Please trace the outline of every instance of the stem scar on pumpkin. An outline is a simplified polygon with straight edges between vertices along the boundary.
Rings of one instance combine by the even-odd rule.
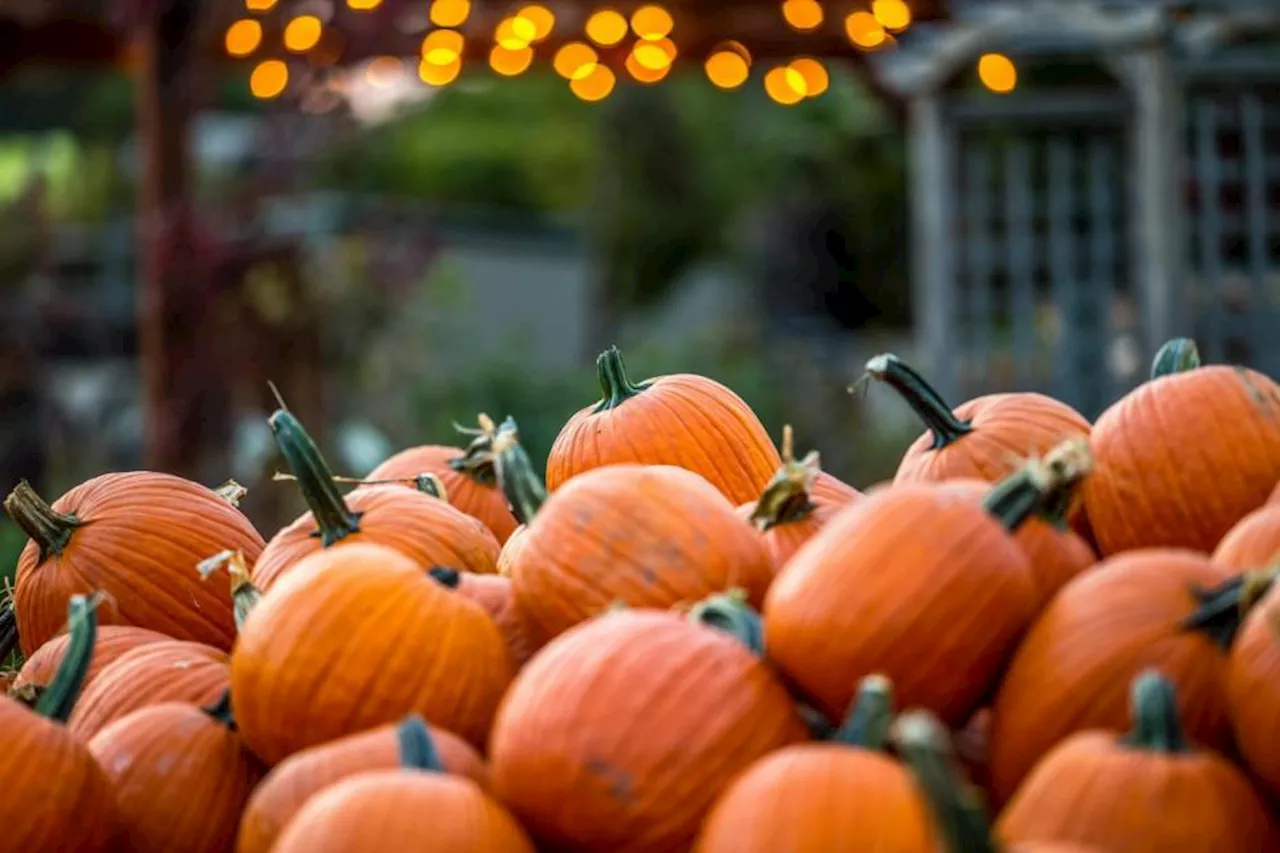
[[[298,483],[303,496],[318,526],[311,536],[321,538],[323,546],[327,547],[360,530],[361,513],[353,511],[346,503],[324,458],[300,422],[283,405],[267,420],[278,445]]]
[[[59,513],[40,497],[25,478],[17,484],[4,501],[4,510],[13,521],[39,548],[39,562],[43,563],[50,555],[60,556],[69,543],[76,529],[85,523],[73,513]]]
[[[887,384],[910,406],[933,436],[933,450],[939,450],[954,443],[973,431],[972,422],[956,418],[951,406],[928,383],[920,374],[892,353],[883,353],[871,358],[865,365],[864,376]]]

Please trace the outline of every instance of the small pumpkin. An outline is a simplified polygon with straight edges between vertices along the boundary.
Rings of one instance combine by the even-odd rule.
[[[121,827],[121,842],[133,853],[162,853],[179,849],[188,853],[232,853],[241,812],[263,769],[239,740],[231,713],[229,695],[225,695],[206,709],[184,702],[167,702],[144,707],[108,724],[89,741],[89,748],[111,780]]]
[[[1238,571],[1243,571],[1265,567],[1280,562],[1280,504],[1265,504],[1244,517],[1230,529],[1213,551],[1213,561],[1225,567]]]
[[[1245,618],[1238,637],[1232,646],[1227,666],[1226,693],[1235,741],[1246,763],[1276,798],[1280,800],[1280,590],[1263,591],[1262,587],[1276,572],[1272,570],[1265,573],[1248,575],[1253,581],[1252,588],[1245,596],[1260,596],[1260,601]]]
[[[1183,733],[1173,681],[1150,669],[1137,676],[1132,687],[1132,728],[1127,736],[1118,736],[1114,729],[1083,731],[1060,743],[1040,761],[999,818],[996,834],[1007,843],[1052,840],[1089,845],[1099,850],[1132,853],[1215,853],[1219,851],[1280,850],[1280,835],[1268,808],[1238,769],[1220,755],[1191,746]]]
[[[364,486],[343,498],[329,467],[299,421],[288,410],[280,409],[268,421],[310,510],[275,535],[252,568],[252,581],[259,590],[267,591],[303,558],[340,542],[368,542],[388,546],[419,562],[424,572],[432,565],[451,565],[479,573],[494,573],[500,546],[485,524],[439,499],[411,489],[393,485]]]
[[[354,543],[318,552],[300,562],[266,594],[248,616],[231,659],[231,683],[240,730],[252,750],[270,766],[303,749],[417,713],[435,725],[449,729],[478,747],[483,747],[497,705],[512,676],[514,668],[502,633],[481,606],[438,585],[415,561],[383,545]]]
[[[429,729],[418,716],[409,716],[399,723],[383,725],[298,752],[277,765],[254,791],[244,810],[236,848],[237,853],[270,853],[280,834],[296,814],[313,795],[340,781],[365,772],[411,765],[417,755],[429,755],[434,770],[467,777],[487,790],[489,786],[488,770],[478,753],[462,739],[442,729]]]
[[[618,608],[569,630],[547,645],[517,676],[500,709],[489,746],[494,790],[543,848],[628,853],[688,849],[705,814],[733,777],[767,753],[803,739],[807,735],[793,702],[768,665],[737,638],[669,611]]]
[[[485,575],[461,572],[451,568],[434,567],[429,571],[433,579],[462,596],[480,605],[490,616],[505,636],[514,665],[519,669],[537,650],[525,618],[516,601],[510,579],[499,575]]]
[[[263,539],[240,511],[210,489],[172,475],[150,472],[103,474],[71,489],[50,506],[24,480],[4,500],[5,511],[30,538],[19,557],[14,592],[14,603],[23,654],[30,655],[62,630],[69,595],[101,593],[108,603],[99,617],[102,623],[146,627],[172,637],[230,649],[236,635],[225,580],[204,584],[192,568],[199,560],[224,549],[240,549],[252,564],[263,550]]]
[[[143,646],[170,640],[166,635],[148,629],[121,625],[109,625],[97,628],[95,642],[82,689],[88,688],[102,671],[126,653]],[[65,657],[71,638],[70,633],[62,633],[49,640],[24,661],[11,688],[17,694],[26,696],[37,695],[45,690],[52,680]]]
[[[603,395],[600,401],[575,413],[561,430],[548,455],[545,484],[554,493],[575,476],[604,465],[629,464],[678,466],[702,475],[735,506],[758,497],[781,462],[764,427],[749,406],[729,388],[707,377],[691,374],[675,374],[633,383],[627,374],[621,352],[613,346],[597,358],[597,372]]]

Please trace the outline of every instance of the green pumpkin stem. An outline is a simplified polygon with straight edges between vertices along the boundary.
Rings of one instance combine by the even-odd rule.
[[[28,481],[22,480],[10,493],[3,502],[5,512],[39,548],[39,562],[43,562],[51,556],[61,555],[69,543],[74,532],[83,522],[74,515],[57,512],[37,494]]]
[[[498,480],[514,517],[522,524],[529,524],[548,497],[543,479],[535,472],[531,460],[519,441],[517,424],[512,417],[507,417],[500,427],[493,427],[492,421],[482,414],[482,425],[487,424],[492,430],[493,438],[492,442],[494,462]]]
[[[841,725],[833,734],[831,739],[837,742],[870,750],[880,751],[885,748],[894,718],[894,701],[891,681],[882,675],[872,674],[862,679],[850,711]]]
[[[401,766],[405,768],[443,773],[445,769],[429,729],[421,717],[412,715],[403,720],[397,728],[397,737]]]
[[[633,384],[627,375],[622,354],[616,346],[611,346],[597,357],[597,373],[602,392],[602,399],[593,410],[593,413],[600,413],[617,407],[629,399],[643,392],[648,387],[648,383]]]
[[[34,705],[35,712],[49,719],[64,723],[68,720],[81,691],[93,656],[97,632],[97,598],[74,594],[68,602],[68,627],[70,638],[62,660],[46,690],[39,696]]]
[[[992,836],[990,822],[980,793],[962,777],[948,732],[931,713],[923,711],[914,711],[903,715],[894,725],[893,740],[897,750],[909,767],[928,805],[942,838],[946,853],[998,853],[999,848]]]
[[[1037,516],[1060,526],[1065,525],[1067,511],[1077,487],[1092,469],[1093,460],[1086,440],[1073,439],[1064,442],[1054,448],[1040,460],[1032,460],[991,488],[983,502],[984,509],[998,520],[1009,532],[1014,532],[1031,517]]]
[[[223,691],[220,697],[211,704],[202,709],[206,714],[232,731],[237,731],[237,725],[233,714],[230,688]]]
[[[1124,737],[1124,743],[1135,748],[1170,754],[1185,752],[1190,749],[1183,732],[1179,716],[1176,690],[1171,682],[1157,670],[1149,669],[1140,673],[1132,682],[1130,694],[1131,713],[1133,729]]]
[[[282,407],[269,417],[269,424],[276,441],[294,476],[318,527],[315,534],[321,538],[323,545],[327,547],[360,530],[359,522],[362,514],[352,511],[347,505],[330,469],[320,452],[298,419]]]
[[[1215,587],[1209,589],[1197,588],[1190,590],[1200,604],[1196,610],[1181,623],[1182,631],[1201,631],[1225,651],[1230,649],[1248,613],[1273,585],[1280,572],[1279,567],[1265,570],[1244,573],[1234,577]]]
[[[442,585],[450,589],[456,589],[460,582],[460,573],[456,569],[438,566],[434,566],[429,569],[429,575],[436,581]]]
[[[689,610],[688,618],[692,621],[719,630],[736,638],[754,654],[761,657],[765,654],[763,624],[760,615],[748,602],[745,590],[735,589],[728,592],[714,594],[696,604]]]
[[[416,490],[423,493],[447,502],[448,500],[448,493],[446,488],[438,476],[430,473],[422,473],[414,477],[413,482]]]
[[[1168,341],[1159,348],[1153,360],[1150,373],[1151,379],[1189,371],[1201,367],[1201,360],[1197,345],[1191,338],[1175,338]]]
[[[956,418],[952,409],[921,375],[895,355],[886,352],[871,358],[866,364],[865,373],[868,377],[890,385],[915,412],[934,437],[933,449],[938,450],[950,445],[973,431],[972,423]]]
[[[812,451],[801,461],[795,461],[793,451],[793,432],[790,424],[783,427],[781,451],[782,465],[765,487],[752,512],[749,520],[761,531],[766,531],[777,525],[795,522],[806,518],[814,509],[810,496],[813,485],[821,471],[818,451]]]

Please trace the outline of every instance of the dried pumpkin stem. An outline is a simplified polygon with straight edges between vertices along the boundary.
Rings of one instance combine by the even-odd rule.
[[[793,437],[790,424],[784,427],[781,453],[783,463],[765,487],[753,510],[749,519],[759,530],[766,531],[780,524],[792,523],[804,519],[813,511],[814,505],[810,499],[811,491],[821,471],[820,457],[817,451],[812,451],[801,461],[797,462],[793,455]]]
[[[414,487],[418,491],[447,502],[448,500],[448,493],[446,488],[440,478],[434,474],[430,473],[422,473],[413,478]]]
[[[714,594],[694,605],[688,613],[689,620],[724,632],[736,638],[754,654],[761,657],[765,654],[763,624],[759,613],[748,603],[746,593],[741,590],[733,590],[726,593]]]
[[[542,478],[534,471],[532,463],[518,439],[518,427],[513,418],[508,417],[496,431],[493,442],[493,452],[498,481],[514,516],[522,525],[530,523],[547,498],[546,488]]]
[[[465,474],[480,484],[492,487],[498,482],[492,445],[494,434],[486,425],[492,426],[492,422],[482,414],[479,419],[481,426],[477,431],[454,425],[460,432],[473,436],[462,455],[450,458],[447,463],[452,470]]]
[[[1136,748],[1165,753],[1178,753],[1187,751],[1189,747],[1183,733],[1179,715],[1176,691],[1171,681],[1155,669],[1148,669],[1139,674],[1132,683],[1130,693],[1131,713],[1133,729],[1124,739],[1125,744]]]
[[[65,723],[69,718],[83,686],[93,654],[97,630],[97,599],[75,594],[68,602],[68,621],[70,638],[64,656],[47,688],[39,697],[33,706],[36,713],[53,720]]]
[[[894,726],[893,739],[898,751],[910,768],[925,798],[944,841],[944,849],[952,853],[998,853],[999,849],[991,834],[990,824],[979,792],[965,781],[959,770],[950,738],[945,729],[931,713],[916,710],[900,717]]]
[[[894,354],[885,353],[872,357],[865,366],[865,375],[892,387],[916,413],[934,437],[933,450],[941,449],[953,443],[973,431],[972,423],[956,418],[952,409],[921,375]]]
[[[1280,572],[1279,567],[1260,571],[1243,573],[1211,589],[1193,589],[1192,593],[1200,603],[1197,609],[1183,621],[1180,627],[1185,631],[1199,631],[1205,634],[1223,650],[1229,650],[1248,613],[1273,585]]]
[[[352,511],[346,503],[324,458],[298,419],[282,407],[269,418],[269,424],[278,445],[299,485],[300,490],[318,526],[317,534],[326,548],[360,529],[359,522],[362,514]]]
[[[403,768],[444,773],[445,769],[429,730],[422,718],[416,715],[411,715],[403,720],[397,728],[397,738],[400,763]]]
[[[1194,340],[1187,338],[1174,338],[1162,345],[1154,357],[1149,378],[1154,379],[1195,369],[1201,366],[1200,354]]]
[[[4,500],[4,510],[39,548],[39,561],[43,562],[51,555],[60,555],[69,543],[74,532],[83,522],[74,515],[57,512],[37,494],[28,481],[22,480]]]
[[[1055,523],[1065,523],[1066,508],[1070,505],[1075,490],[1092,469],[1093,462],[1086,440],[1072,439],[1057,446],[1041,460],[1033,460],[991,488],[984,500],[983,507],[1009,531],[1015,531],[1032,516],[1038,516]]]
[[[832,735],[832,740],[849,745],[879,751],[885,748],[894,717],[894,703],[891,681],[882,675],[873,674],[861,679],[852,707],[842,724]]]
[[[231,692],[229,688],[224,690],[220,697],[211,704],[202,709],[206,714],[232,731],[237,731],[237,726],[232,709]]]
[[[597,373],[602,392],[602,399],[594,409],[592,413],[598,413],[615,408],[631,398],[646,390],[648,383],[632,384],[626,372],[622,354],[616,346],[611,346],[597,357]]]

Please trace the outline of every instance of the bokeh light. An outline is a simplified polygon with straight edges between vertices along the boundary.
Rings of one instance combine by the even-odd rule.
[[[987,53],[980,57],[977,68],[979,77],[984,86],[993,92],[1000,94],[1005,94],[1013,91],[1017,84],[1017,70],[1012,60],[1003,54],[995,53]]]
[[[625,61],[625,67],[629,75],[638,82],[645,84],[657,83],[667,77],[671,69],[670,63],[658,69],[647,68],[638,61],[634,52],[629,53]]]
[[[371,11],[376,9],[382,5],[383,0],[346,0],[348,8],[357,11]]]
[[[536,36],[537,32],[535,25],[530,20],[519,17],[510,17],[502,19],[496,28],[494,38],[495,42],[503,47],[514,50],[530,45]]]
[[[588,38],[602,46],[611,46],[620,43],[628,33],[628,23],[625,17],[613,9],[602,9],[592,14],[588,19],[585,25],[585,31]]]
[[[534,29],[533,42],[539,42],[544,40],[552,33],[555,23],[555,17],[551,10],[545,6],[538,4],[530,4],[521,8],[516,17],[531,23]]]
[[[277,59],[264,60],[256,66],[251,73],[249,82],[250,90],[254,97],[261,99],[274,99],[284,92],[287,87],[289,78],[288,66],[282,61]]]
[[[808,57],[801,57],[790,63],[789,68],[799,74],[803,80],[805,96],[811,98],[820,95],[829,88],[829,75],[826,69],[818,60]]]
[[[899,32],[906,29],[912,22],[912,14],[910,8],[905,0],[873,0],[871,8],[872,13],[877,22],[886,30],[894,32]]]
[[[424,61],[419,65],[419,77],[426,84],[435,87],[441,87],[447,85],[458,77],[461,69],[461,57],[455,57],[452,61],[439,65]]]
[[[593,73],[598,64],[598,56],[595,50],[585,43],[579,42],[569,42],[558,50],[553,59],[553,68],[561,76],[570,80],[584,79]]]
[[[439,27],[454,28],[461,26],[468,19],[471,9],[470,0],[433,0],[429,12],[429,19],[432,24]]]
[[[581,99],[585,101],[599,101],[611,94],[616,82],[615,75],[607,66],[597,63],[592,66],[590,71],[581,77],[570,80],[570,90]]]
[[[855,11],[845,18],[845,28],[847,36],[854,45],[866,49],[871,49],[879,47],[885,42],[887,34],[882,26],[872,13],[865,11]]]
[[[824,17],[823,9],[816,0],[785,0],[782,5],[782,14],[787,23],[796,30],[807,31],[815,29],[822,24]]]
[[[677,51],[675,44],[669,39],[664,38],[656,40],[642,40],[637,42],[632,50],[631,55],[641,67],[654,71],[659,71],[669,68],[676,57]]]
[[[717,87],[727,90],[738,88],[748,79],[750,71],[749,61],[745,56],[745,49],[740,52],[727,45],[718,48],[709,56],[704,64],[704,69],[709,80]]]
[[[646,5],[636,10],[632,15],[630,24],[633,32],[642,39],[653,40],[664,38],[670,34],[674,26],[673,18],[663,7],[656,5]]]
[[[323,26],[319,18],[313,15],[303,15],[292,19],[285,27],[283,38],[285,47],[292,52],[300,53],[310,50],[319,42],[323,31]]]
[[[402,61],[397,57],[387,55],[374,58],[368,65],[366,69],[366,79],[369,84],[379,88],[384,88],[392,85],[405,73]]]
[[[274,8],[277,4],[277,0],[245,0],[246,9],[253,12],[267,12]]]
[[[530,46],[512,50],[496,44],[490,51],[489,60],[490,67],[497,73],[504,76],[515,76],[521,74],[530,67],[533,59],[533,50]]]
[[[424,38],[422,46],[422,53],[423,61],[427,64],[442,67],[448,66],[460,57],[464,47],[464,40],[462,34],[453,30],[443,29],[433,31]]]
[[[226,52],[230,55],[236,57],[244,57],[254,52],[261,44],[263,31],[260,23],[252,19],[242,19],[235,22],[227,29],[224,40]]]
[[[798,71],[786,66],[779,66],[769,70],[764,79],[764,87],[769,97],[776,102],[783,105],[793,105],[803,100],[806,95],[804,78]]]

